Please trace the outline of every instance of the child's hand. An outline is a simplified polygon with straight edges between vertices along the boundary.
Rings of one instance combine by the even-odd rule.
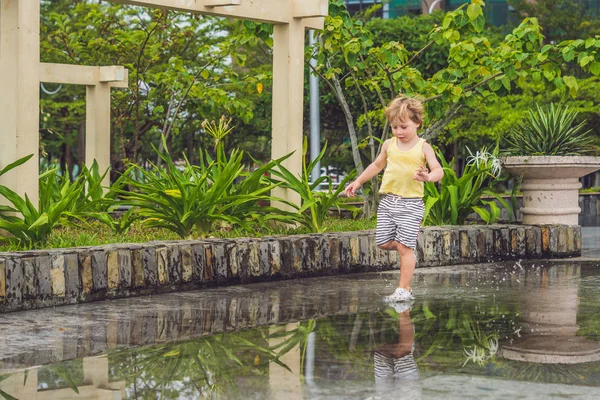
[[[413,179],[417,181],[424,182],[428,182],[429,180],[429,172],[426,166],[422,165],[415,172]]]
[[[344,191],[345,195],[348,197],[355,197],[356,194],[354,193],[363,185],[356,180],[349,185],[348,185]]]

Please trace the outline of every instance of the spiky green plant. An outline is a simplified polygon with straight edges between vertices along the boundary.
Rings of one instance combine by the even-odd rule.
[[[11,205],[0,205],[0,228],[9,233],[9,235],[0,237],[1,241],[17,242],[20,246],[27,247],[44,242],[50,234],[53,228],[70,218],[81,218],[77,213],[72,212],[74,205],[84,189],[80,179],[72,183],[66,178],[58,186],[57,170],[53,169],[44,173],[39,176],[40,195],[38,207],[31,202],[27,194],[23,197],[4,185],[0,185],[0,193]],[[28,161],[34,155],[29,155],[10,164],[0,171],[0,176]]]
[[[588,154],[593,151],[594,138],[590,130],[586,130],[586,120],[574,126],[574,121],[579,113],[564,105],[556,105],[552,102],[549,106],[543,107],[536,105],[536,110],[528,110],[523,120],[506,135],[506,145],[504,153],[514,156],[571,156]]]
[[[282,186],[299,194],[301,199],[301,205],[297,205],[292,203],[286,203],[298,211],[299,223],[308,228],[311,232],[322,233],[326,230],[325,220],[329,218],[329,212],[331,208],[335,208],[339,211],[343,209],[356,213],[361,210],[356,207],[346,203],[340,195],[346,185],[355,175],[355,171],[353,171],[345,177],[335,190],[330,176],[322,176],[313,182],[310,181],[310,173],[320,161],[324,155],[328,145],[325,145],[319,155],[307,165],[306,163],[307,143],[306,138],[303,145],[302,170],[301,176],[297,176],[286,168],[278,161],[277,166],[271,172],[274,177],[281,180],[279,182]],[[325,191],[318,191],[317,189],[323,182],[327,182],[329,188]]]
[[[227,157],[221,143],[217,147],[217,160],[213,160],[209,155],[200,153],[200,162],[198,166],[191,165],[186,158],[183,170],[178,169],[168,151],[160,151],[152,146],[162,160],[165,168],[155,165],[149,170],[133,163],[125,174],[124,182],[134,190],[129,191],[119,190],[122,198],[121,204],[128,205],[136,208],[136,213],[143,218],[148,226],[167,229],[179,234],[183,238],[189,237],[195,229],[199,235],[206,235],[214,228],[214,224],[218,221],[250,231],[266,221],[274,219],[286,222],[286,216],[269,207],[261,206],[260,202],[268,202],[272,199],[269,192],[278,185],[263,178],[264,174],[282,160],[272,161],[251,172],[245,172],[242,161],[243,151],[236,149]],[[166,143],[163,136],[163,145],[166,150]]]
[[[500,216],[500,210],[494,201],[486,201],[481,198],[487,196],[492,197],[512,214],[512,208],[499,194],[494,191],[493,186],[505,179],[500,177],[495,149],[491,154],[486,149],[470,157],[461,176],[454,171],[454,159],[447,163],[441,151],[435,150],[445,172],[439,189],[435,183],[426,182],[424,200],[425,204],[424,225],[463,225],[470,214],[474,212],[480,216],[486,224],[495,223]]]

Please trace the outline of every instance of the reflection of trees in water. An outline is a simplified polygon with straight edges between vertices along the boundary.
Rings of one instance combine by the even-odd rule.
[[[237,387],[237,382],[248,376],[268,376],[268,361],[279,363],[277,354],[267,347],[268,328],[230,334],[222,334],[208,337],[132,350],[117,351],[109,355],[112,379],[124,379],[128,381],[128,396],[135,398],[155,398],[160,392],[160,398],[170,399],[212,396],[222,392],[226,389],[230,392]]]
[[[75,360],[67,361],[56,365],[45,367],[41,367],[37,372],[38,388],[44,390],[63,388],[67,387],[78,393],[78,386],[84,384],[83,359],[77,359]]]
[[[600,275],[597,275],[597,266],[586,269],[582,269],[582,277],[586,277],[581,282],[579,296],[579,307],[577,313],[577,324],[579,327],[577,334],[595,340],[600,343],[600,303],[598,300],[598,293],[600,286]],[[594,274],[594,276],[585,276],[589,274]]]
[[[290,367],[279,360],[289,352],[299,352],[299,357],[295,358],[300,364],[298,379],[304,382],[309,335],[314,334],[315,341],[314,360],[314,373],[321,381],[333,380],[372,381],[374,376],[372,352],[379,346],[397,342],[399,338],[399,314],[390,307],[378,312],[340,315],[298,322],[290,329],[290,324],[265,327],[134,349],[119,349],[108,354],[111,381],[125,380],[127,384],[127,396],[133,398],[211,398],[225,392],[229,395],[241,394],[239,390],[261,392],[268,386],[269,364],[274,363],[289,371]],[[464,361],[463,348],[478,343],[497,333],[498,322],[495,313],[460,309],[454,306],[433,310],[426,305],[414,308],[411,315],[416,328],[417,348],[422,350],[419,363],[444,365],[448,361],[440,362],[445,356],[458,368]],[[81,371],[68,362],[45,367],[42,375],[65,382],[78,382]],[[507,311],[494,310],[499,314]]]
[[[52,365],[40,367],[31,371],[36,375],[33,379],[34,388],[41,391],[48,391],[65,388],[71,389],[74,393],[79,394],[79,390],[78,386],[84,384],[83,359],[77,359]],[[13,374],[0,375],[0,399],[11,400],[26,400],[22,398],[18,399],[20,395],[10,390],[4,390],[2,382],[10,378]],[[24,370],[23,372],[23,378],[20,383],[24,388],[28,383],[28,378],[30,374],[30,370]],[[17,390],[23,389],[18,386]],[[37,381],[37,387],[34,386]]]
[[[373,351],[382,345],[397,343],[399,338],[399,315],[391,306],[371,312],[333,315],[299,322],[268,326],[134,349],[123,349],[109,353],[110,381],[127,380],[127,395],[131,398],[214,398],[225,392],[231,396],[245,392],[262,393],[269,388],[270,365],[274,363],[289,371],[300,371],[293,376],[304,384],[310,337],[314,340],[313,371],[317,384],[329,381],[368,382],[373,380]],[[600,384],[589,380],[592,373],[600,374],[600,363],[568,366],[552,364],[544,365],[507,360],[495,355],[495,344],[499,341],[501,347],[521,335],[521,312],[526,312],[525,301],[493,301],[486,295],[481,301],[465,300],[434,300],[416,303],[410,314],[415,330],[415,357],[420,371],[496,376],[516,380],[547,382]],[[582,285],[583,296],[579,312],[583,311],[583,317],[576,319],[583,330],[597,334],[599,305],[592,302],[600,282],[596,281],[587,286]],[[75,364],[61,363],[39,369],[40,381],[55,382],[63,387],[80,381],[81,370]],[[531,289],[545,283],[542,273],[521,281],[530,286],[517,288],[525,296],[531,293]],[[297,356],[286,358],[288,365],[280,360],[284,355],[296,352]]]
[[[417,362],[422,363],[424,368],[430,368],[434,369],[460,367],[471,361],[481,365],[494,359],[498,344],[498,340],[514,334],[518,327],[516,320],[518,313],[507,306],[501,305],[473,305],[472,303],[447,305],[442,307],[438,306],[432,310],[426,301],[422,305],[415,307],[411,313],[416,333],[415,337],[417,358]]]

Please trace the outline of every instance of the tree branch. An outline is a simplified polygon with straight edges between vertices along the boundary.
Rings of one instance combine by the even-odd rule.
[[[432,40],[415,54],[404,64],[398,68],[389,72],[393,74],[400,71],[412,63],[425,51],[435,43],[436,42]]]
[[[437,136],[442,129],[452,120],[456,114],[462,107],[463,105],[459,103],[454,103],[446,112],[443,118],[434,123],[431,127],[429,127],[424,131],[422,135],[424,139],[428,140]]]

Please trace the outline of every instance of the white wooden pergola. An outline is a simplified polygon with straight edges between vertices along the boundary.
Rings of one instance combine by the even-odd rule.
[[[100,174],[110,167],[110,142],[111,88],[128,88],[128,70],[121,66],[105,66],[101,67],[45,63],[40,63],[40,82],[77,85],[86,85],[86,114],[85,137],[85,154],[84,159],[89,166],[95,159],[99,166]],[[106,174],[101,185],[110,186],[110,176]]]
[[[294,152],[286,161],[286,167],[296,173],[301,173],[305,29],[323,29],[324,18],[328,12],[328,0],[111,0],[117,3],[159,8],[194,13],[266,22],[274,25],[273,72],[272,155],[273,159]],[[45,77],[41,74],[39,29],[40,21],[40,0],[0,0],[0,135],[3,144],[0,148],[0,168],[23,156],[35,154],[31,160],[0,178],[0,183],[11,188],[21,195],[26,193],[36,205],[38,196],[39,98],[39,81]],[[85,164],[91,164],[90,154],[109,154],[110,148],[103,148],[110,141],[93,138],[94,151],[86,151]],[[294,193],[279,188],[275,195],[298,204],[301,199]],[[97,107],[99,114],[87,117],[88,121],[106,117],[105,107]],[[101,168],[108,168],[104,160],[97,160]],[[78,77],[73,77],[73,81],[82,81]],[[85,74],[73,69],[74,74]],[[87,106],[87,113],[94,112]],[[99,86],[107,83],[98,81]]]

